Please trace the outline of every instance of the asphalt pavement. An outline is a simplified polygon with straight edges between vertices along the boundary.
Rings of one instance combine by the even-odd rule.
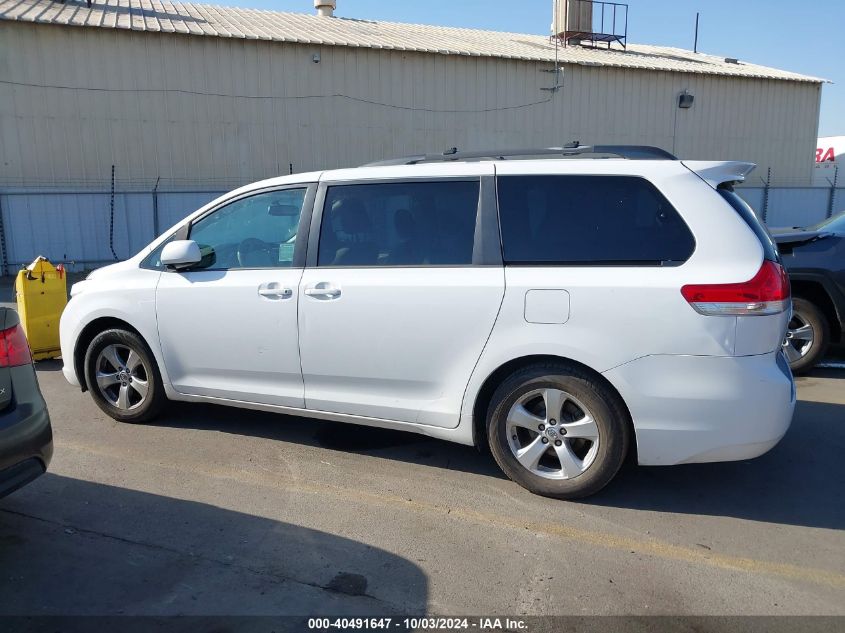
[[[554,501],[532,495],[504,478],[490,457],[469,448],[410,434],[206,405],[173,403],[155,424],[122,426],[104,415],[89,398],[63,381],[60,360],[36,364],[55,430],[55,455],[48,474],[0,502],[0,615],[342,615],[434,614],[569,615],[620,614],[724,615],[845,614],[845,352],[834,349],[823,368],[797,380],[799,401],[791,430],[776,448],[761,458],[743,462],[647,468],[628,465],[605,491],[583,502]],[[0,283],[0,302],[14,301],[8,283]]]
[[[667,467],[627,467],[603,493],[582,502],[560,502],[534,496],[504,478],[490,458],[470,448],[409,434],[205,405],[172,404],[161,419],[150,425],[121,425],[104,416],[88,397],[64,382],[59,361],[38,362],[39,379],[55,426],[55,455],[49,474],[0,502],[0,614],[193,615],[586,614],[845,614],[845,371],[828,369],[798,380],[800,400],[792,427],[782,442],[766,456],[745,462]]]

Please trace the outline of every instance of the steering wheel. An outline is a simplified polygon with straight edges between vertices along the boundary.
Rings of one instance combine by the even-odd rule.
[[[247,238],[239,243],[236,254],[239,265],[246,268],[253,267],[269,267],[274,265],[273,257],[270,251],[273,245],[256,238]]]

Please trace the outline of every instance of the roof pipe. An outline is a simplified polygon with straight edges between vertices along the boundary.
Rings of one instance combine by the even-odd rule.
[[[328,17],[333,17],[336,6],[336,0],[314,0],[314,6],[317,12],[317,16]]]

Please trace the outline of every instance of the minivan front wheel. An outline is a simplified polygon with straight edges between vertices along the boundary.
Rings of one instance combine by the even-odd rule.
[[[536,494],[563,499],[574,499],[594,494],[610,482],[624,462],[630,440],[630,431],[627,415],[616,394],[606,385],[578,367],[554,364],[533,366],[518,371],[505,380],[493,395],[488,420],[488,437],[491,450],[497,462],[509,478]]]
[[[159,413],[166,399],[160,375],[152,354],[145,342],[136,333],[120,329],[111,329],[97,335],[89,345],[84,362],[88,387],[96,404],[113,419],[123,422],[138,423],[149,421]]]

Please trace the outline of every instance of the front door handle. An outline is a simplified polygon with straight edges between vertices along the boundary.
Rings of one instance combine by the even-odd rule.
[[[279,282],[271,282],[269,283],[261,284],[258,289],[258,294],[263,297],[275,300],[288,299],[293,296],[293,292],[291,288],[283,287]]]
[[[327,282],[320,282],[318,283],[307,286],[304,291],[304,295],[317,299],[335,299],[341,296],[341,289]]]

